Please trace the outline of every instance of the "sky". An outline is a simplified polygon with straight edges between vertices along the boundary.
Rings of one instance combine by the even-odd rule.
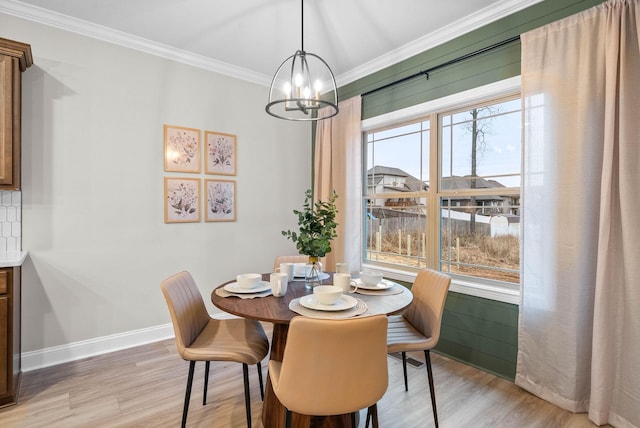
[[[485,145],[483,150],[478,150],[477,159],[477,174],[489,178],[505,174],[519,174],[521,169],[521,124],[520,99],[500,103],[495,109],[479,111],[478,127],[485,132]],[[377,165],[397,167],[416,177],[428,182],[429,122],[425,121],[376,133],[373,160],[371,158],[371,143],[368,147],[367,168]],[[471,171],[471,115],[468,111],[443,116],[443,176],[455,175],[460,176],[469,175]],[[516,177],[495,177],[494,179],[508,187],[520,187],[520,177]]]

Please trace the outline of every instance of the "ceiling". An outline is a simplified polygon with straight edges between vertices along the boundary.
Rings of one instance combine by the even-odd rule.
[[[177,60],[247,80],[267,85],[279,64],[301,47],[301,1],[295,0],[0,0],[0,12],[36,21]],[[304,0],[304,50],[321,56],[333,70],[339,85],[345,84],[536,3],[540,0]]]

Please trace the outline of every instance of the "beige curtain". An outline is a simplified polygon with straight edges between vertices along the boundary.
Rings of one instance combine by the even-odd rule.
[[[325,260],[325,270],[335,270],[335,262],[348,262],[352,272],[358,272],[360,268],[361,236],[362,188],[361,103],[361,97],[357,96],[339,103],[339,115],[319,121],[316,126],[314,193],[316,199],[326,200],[333,189],[339,194],[336,203],[338,211],[337,220],[338,226],[337,231],[338,237],[332,242],[332,252],[328,254]],[[327,109],[321,109],[319,113],[320,117],[328,115]]]
[[[638,0],[612,0],[578,14],[522,35],[522,82],[525,117],[523,200],[523,257],[518,356],[516,384],[569,411],[588,412],[592,422],[620,427],[640,427],[640,220],[640,200],[637,190],[640,186],[640,45]]]

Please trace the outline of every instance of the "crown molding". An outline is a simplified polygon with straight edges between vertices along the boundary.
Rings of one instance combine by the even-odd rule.
[[[155,42],[106,27],[13,0],[0,0],[0,12],[118,45],[147,53],[235,78],[266,86],[270,85],[272,77],[200,55]],[[336,77],[338,86],[342,86],[435,47],[476,29],[542,1],[543,0],[504,0],[484,9],[418,39]]]
[[[113,29],[61,14],[42,8],[13,0],[0,0],[0,12],[53,27],[147,53],[224,75],[262,85],[267,87],[271,82],[271,76],[265,75],[200,55],[155,42]]]
[[[464,34],[472,31],[538,3],[544,0],[504,0],[493,5],[437,30],[388,53],[366,63],[336,77],[338,86],[342,86],[362,78],[447,42],[452,40]]]

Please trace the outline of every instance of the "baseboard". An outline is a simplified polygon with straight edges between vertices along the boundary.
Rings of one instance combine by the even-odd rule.
[[[168,339],[174,337],[173,325],[171,323],[117,334],[116,334],[38,350],[22,353],[22,371],[26,372],[98,355]]]
[[[515,377],[512,377],[505,374],[501,373],[495,371],[471,362],[435,349],[432,349],[431,352],[453,360],[491,374],[497,377],[504,379],[513,383],[515,382]]]
[[[83,341],[21,353],[21,360],[22,371],[26,372],[77,360],[159,341],[174,338],[173,324],[167,324],[100,337]],[[229,319],[237,317],[227,313],[222,312],[212,314],[212,317],[219,319]]]

